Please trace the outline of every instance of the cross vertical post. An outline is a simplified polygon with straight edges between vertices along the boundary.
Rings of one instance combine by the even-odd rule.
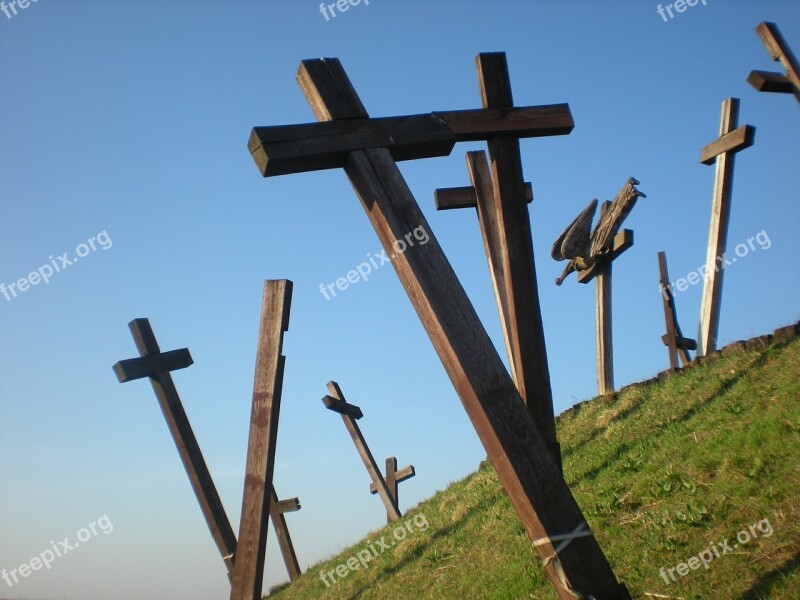
[[[671,371],[679,368],[679,358],[684,367],[692,360],[689,351],[697,348],[695,340],[683,337],[677,318],[677,314],[673,292],[669,277],[665,252],[661,251],[658,255],[660,278],[660,290],[662,298],[665,317],[666,333],[662,338],[663,343],[668,347]]]
[[[754,145],[755,128],[747,124],[737,128],[740,102],[738,98],[727,98],[722,104],[719,135],[718,139],[704,147],[701,153],[700,163],[707,165],[716,164],[708,247],[705,268],[699,330],[697,340],[699,356],[706,356],[717,349],[723,278],[724,255],[726,251],[731,205],[735,155],[740,151]]]
[[[268,522],[270,511],[275,455],[285,359],[282,353],[283,333],[288,330],[292,289],[292,282],[285,280],[265,281],[263,294],[256,360],[249,439],[239,535],[238,554],[235,562],[230,600],[260,600],[262,591]]]
[[[206,463],[172,378],[170,371],[190,366],[193,362],[187,348],[162,354],[148,319],[143,318],[130,321],[129,328],[141,358],[124,360],[117,363],[112,367],[121,383],[149,376],[150,381],[209,529],[224,561],[230,577],[233,571],[237,541]]]
[[[772,59],[781,63],[786,71],[785,75],[774,72],[752,70],[747,80],[757,91],[784,93],[792,93],[800,103],[800,64],[788,44],[783,37],[777,25],[771,22],[762,22],[757,26],[756,31]]]
[[[396,498],[396,493],[392,494],[391,490],[381,473],[374,458],[356,421],[364,416],[359,407],[347,402],[338,383],[330,380],[327,385],[330,395],[323,397],[323,404],[330,410],[339,413],[372,480],[372,485],[382,501],[386,509],[388,522],[396,521],[402,517]]]
[[[348,148],[344,162],[345,170],[384,248],[390,253],[395,241],[408,233],[409,227],[423,227],[430,235],[429,241],[397,255],[392,263],[457,392],[522,523],[531,539],[561,600],[574,600],[576,594],[591,594],[598,600],[630,600],[626,587],[619,583],[553,459],[543,438],[427,222],[417,202],[398,169],[388,141],[384,144]],[[342,120],[342,126],[356,128],[371,121],[339,61],[334,58],[302,61],[297,80],[319,121]],[[467,126],[483,131],[493,126],[498,111],[469,111],[469,124],[459,123],[462,132]],[[268,174],[260,152],[251,139],[250,148],[262,174]],[[293,172],[316,169],[314,161]],[[293,150],[300,153],[303,141],[298,139]]]

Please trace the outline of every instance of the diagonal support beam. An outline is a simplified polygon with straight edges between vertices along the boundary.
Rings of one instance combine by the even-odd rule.
[[[193,363],[188,349],[162,353],[148,319],[141,318],[130,321],[129,328],[141,358],[120,361],[112,367],[121,383],[144,377],[149,377],[163,414],[209,529],[228,570],[229,577],[233,571],[237,541],[218,493],[171,376],[170,370],[185,368]]]
[[[376,490],[386,509],[388,522],[396,521],[402,517],[396,498],[396,492],[393,494],[391,489],[381,474],[376,462],[356,421],[363,416],[361,409],[354,405],[347,403],[338,383],[330,380],[327,385],[330,395],[326,395],[323,399],[323,403],[328,409],[340,414],[343,422],[352,439]]]
[[[699,330],[697,338],[698,356],[705,356],[716,350],[718,336],[724,269],[719,269],[719,261],[723,261],[726,249],[731,207],[735,157],[738,152],[751,146],[754,141],[755,128],[748,125],[737,129],[740,103],[739,98],[728,98],[722,104],[720,123],[719,139],[706,146],[701,153],[701,162],[708,165],[716,164],[708,247],[705,269],[705,279],[702,298]],[[744,131],[749,131],[749,135],[738,133]]]
[[[283,334],[288,330],[292,289],[292,282],[285,280],[266,281],[264,286],[257,351],[249,437],[237,556],[234,567],[231,595],[231,600],[261,600],[269,514],[274,492],[272,484],[285,359],[282,354]]]
[[[425,245],[412,247],[398,256],[392,263],[458,394],[521,520],[545,565],[546,571],[561,600],[574,600],[576,592],[593,595],[597,600],[627,600],[631,594],[618,582],[582,514],[514,384],[399,170],[388,149],[373,148],[349,152],[345,170],[384,248],[389,251],[396,240],[418,225],[429,231],[430,239]],[[302,61],[298,76],[299,83],[319,121],[368,117],[340,62],[335,59]],[[550,536],[573,535],[571,543],[555,554],[555,547],[560,545]]]

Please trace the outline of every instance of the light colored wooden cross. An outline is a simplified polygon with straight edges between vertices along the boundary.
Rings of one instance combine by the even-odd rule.
[[[762,22],[757,26],[756,31],[772,59],[780,62],[786,71],[785,75],[781,73],[753,70],[748,77],[748,81],[757,91],[784,93],[792,93],[800,103],[800,64],[775,23],[769,22]]]

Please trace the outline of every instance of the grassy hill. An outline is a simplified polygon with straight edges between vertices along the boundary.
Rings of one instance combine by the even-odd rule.
[[[558,417],[565,476],[594,533],[616,572],[635,598],[731,599],[800,598],[800,337],[758,350],[736,349],[646,386],[631,386],[617,394],[584,403]],[[487,466],[410,510],[402,521],[375,532],[337,557],[312,567],[294,583],[271,590],[270,600],[363,599],[483,599],[557,598],[491,466]],[[320,571],[334,571],[335,582],[321,580]],[[689,574],[680,576],[679,562]],[[720,557],[710,552],[713,543]]]

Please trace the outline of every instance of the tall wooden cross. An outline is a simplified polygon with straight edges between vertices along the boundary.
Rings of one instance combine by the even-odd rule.
[[[472,187],[436,191],[438,210],[468,206],[475,206],[489,266],[512,376],[521,395],[545,440],[556,463],[561,466],[560,448],[557,439],[551,387],[539,297],[530,221],[527,205],[533,198],[531,186],[524,181],[518,137],[498,135],[488,138],[489,162],[484,152],[467,152],[467,166]],[[507,62],[505,53],[482,53],[475,59],[483,108],[511,109],[514,105]]]
[[[625,586],[619,583],[552,457],[544,440],[415,199],[396,165],[396,160],[448,154],[455,141],[485,139],[493,135],[533,136],[571,128],[572,122],[567,105],[522,109],[485,109],[371,120],[338,59],[303,60],[298,73],[298,82],[321,124],[254,129],[248,146],[262,174],[272,175],[269,156],[272,134],[277,134],[284,159],[276,171],[297,172],[343,166],[382,244],[387,251],[412,228],[424,227],[431,239],[396,256],[392,264],[456,390],[521,521],[529,535],[561,600],[574,600],[576,592],[603,600],[631,598]]]
[[[148,319],[136,319],[128,324],[141,357],[119,361],[113,368],[120,383],[148,377],[152,385],[206,521],[228,570],[229,579],[232,575],[237,546],[237,541],[170,373],[194,364],[187,348],[161,353]],[[273,486],[271,494],[270,514],[290,579],[294,580],[301,574],[299,565],[283,513],[300,510],[299,500],[295,498],[279,501]]]
[[[662,298],[666,325],[666,333],[661,339],[668,349],[671,369],[675,371],[679,366],[679,358],[684,367],[691,361],[690,350],[695,350],[697,345],[695,340],[684,337],[678,324],[676,306],[667,268],[666,253],[662,251],[658,253],[660,277],[660,290]]]
[[[775,23],[769,22],[762,22],[757,26],[756,30],[772,60],[780,62],[786,71],[785,75],[781,73],[753,70],[748,77],[748,81],[757,91],[784,93],[792,93],[800,103],[800,64]]]
[[[393,457],[386,460],[386,479],[382,476],[374,458],[356,421],[363,417],[363,413],[359,407],[347,402],[338,383],[330,380],[327,385],[330,394],[322,398],[324,406],[334,412],[339,413],[372,480],[369,492],[379,495],[387,511],[387,522],[392,522],[401,518],[402,514],[399,509],[397,483],[415,476],[414,466],[407,466],[398,473],[397,469],[397,460]]]
[[[267,533],[270,510],[272,485],[285,360],[282,354],[283,334],[288,330],[293,282],[286,280],[271,280],[264,283],[257,351],[245,479],[240,523],[238,552],[234,567],[230,600],[259,600],[262,596],[263,574],[266,552]]]
[[[697,338],[698,356],[705,356],[716,350],[718,335],[723,278],[724,254],[726,250],[731,204],[735,156],[738,152],[753,145],[755,136],[755,127],[748,125],[738,126],[738,119],[740,102],[738,98],[729,98],[722,102],[719,138],[702,149],[700,163],[707,165],[716,164],[715,178],[709,235],[700,318],[700,324]]]
[[[616,234],[611,251],[601,259],[596,261],[591,267],[577,273],[579,283],[588,284],[592,279],[596,279],[596,368],[598,388],[598,394],[603,395],[613,393],[615,389],[613,362],[612,305],[612,263],[622,254],[634,245],[634,235],[632,230],[624,229]],[[601,206],[601,219],[611,205],[611,201],[605,201]]]

